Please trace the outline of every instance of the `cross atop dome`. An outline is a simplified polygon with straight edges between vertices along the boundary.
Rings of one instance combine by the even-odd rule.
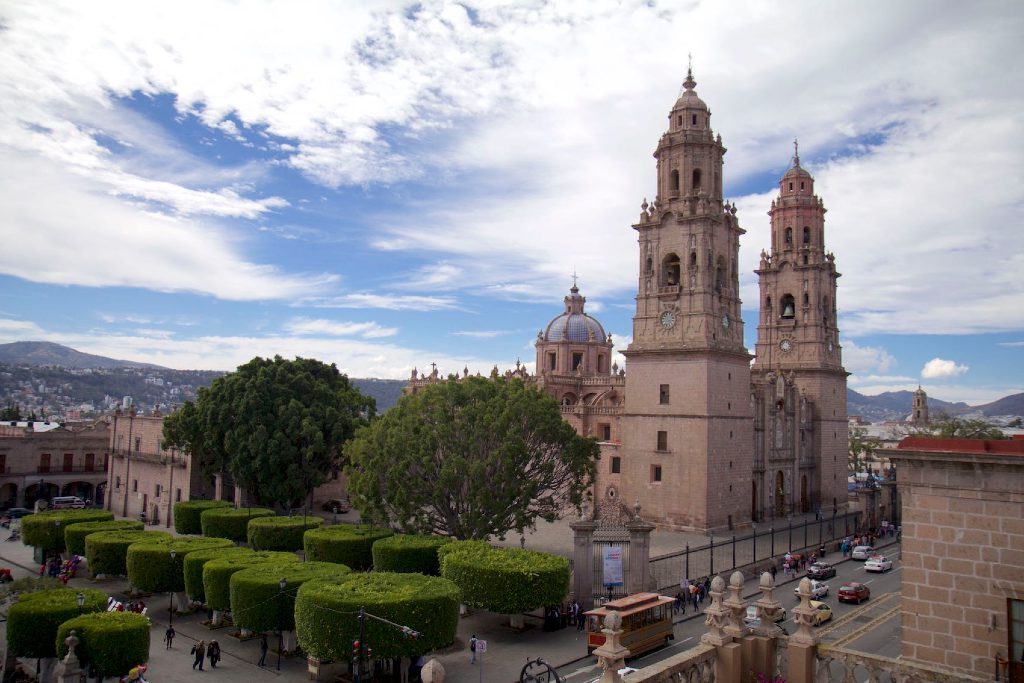
[[[793,167],[800,167],[799,151],[798,144],[798,139],[794,137],[793,145],[794,143]]]
[[[696,82],[693,77],[692,70],[692,53],[688,53],[688,62],[687,77],[683,84],[685,91],[692,91],[696,85]]]

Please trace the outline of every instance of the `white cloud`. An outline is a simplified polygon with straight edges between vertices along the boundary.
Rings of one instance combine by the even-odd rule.
[[[841,343],[843,363],[846,370],[852,373],[851,382],[856,382],[859,374],[871,375],[875,373],[886,373],[895,363],[895,359],[886,349],[879,347],[861,346],[849,339],[844,339]]]
[[[461,336],[479,339],[491,339],[512,333],[510,331],[492,330],[485,330],[481,331],[456,331],[449,333],[454,336]]]
[[[937,379],[955,377],[965,374],[970,369],[965,365],[961,365],[951,360],[946,360],[938,358],[934,358],[926,363],[921,371],[921,377],[928,379]]]
[[[287,321],[284,325],[284,329],[291,334],[302,335],[361,336],[365,338],[380,338],[394,336],[398,332],[397,328],[389,327],[384,327],[375,322],[342,322],[324,319],[314,319],[299,317]]]
[[[27,340],[28,339],[36,340],[42,338],[44,333],[43,329],[35,322],[8,318],[0,318],[0,339],[10,342]]]
[[[318,308],[373,308],[389,310],[413,310],[426,311],[458,308],[455,298],[444,296],[391,295],[360,292],[333,297],[321,297],[301,298],[295,301],[293,305],[306,306]]]

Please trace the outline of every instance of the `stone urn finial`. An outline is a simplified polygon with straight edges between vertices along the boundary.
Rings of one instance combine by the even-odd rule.
[[[443,683],[446,678],[446,673],[444,668],[439,661],[435,659],[431,659],[423,668],[420,673],[421,680],[425,683]]]
[[[640,520],[641,505],[639,499],[636,499],[634,506],[634,519]]]

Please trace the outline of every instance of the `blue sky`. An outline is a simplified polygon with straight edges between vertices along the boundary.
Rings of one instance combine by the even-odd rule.
[[[93,353],[181,368],[231,369],[255,355],[311,356],[334,363],[353,376],[403,378],[435,361],[444,372],[532,362],[535,333],[560,311],[574,271],[587,304],[621,348],[629,343],[637,264],[633,229],[641,201],[654,198],[654,150],[692,54],[697,87],[727,148],[724,191],[739,206],[743,300],[749,349],[756,329],[756,260],[768,243],[767,209],[791,157],[794,136],[826,207],[826,239],[842,274],[838,298],[844,360],[852,388],[867,394],[924,386],[932,397],[978,404],[1024,390],[1024,292],[1022,92],[1024,13],[1015,3],[901,2],[820,3],[608,2],[431,3],[347,2],[59,3],[4,2],[0,14],[0,342],[47,339]]]

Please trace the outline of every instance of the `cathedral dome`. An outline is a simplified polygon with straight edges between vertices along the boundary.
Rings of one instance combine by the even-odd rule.
[[[584,312],[585,297],[581,296],[578,288],[574,285],[570,291],[570,295],[564,298],[566,306],[565,312],[551,320],[543,331],[543,341],[554,342],[566,341],[573,342],[586,342],[591,341],[606,342],[607,336],[600,322]]]
[[[685,109],[697,109],[705,111],[709,111],[707,105],[697,94],[694,90],[696,83],[692,75],[692,69],[688,69],[687,78],[683,85],[684,90],[679,96],[672,110]]]

